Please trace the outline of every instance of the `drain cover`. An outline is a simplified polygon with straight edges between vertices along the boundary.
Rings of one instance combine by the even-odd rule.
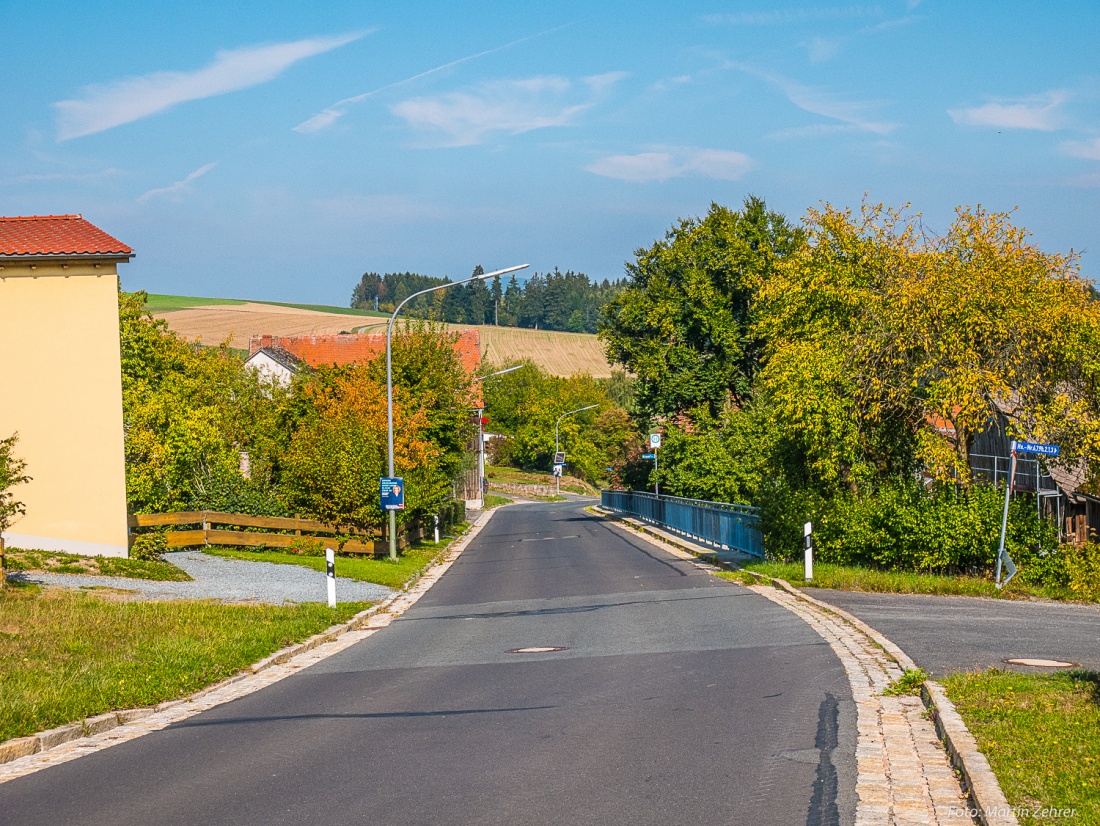
[[[517,654],[526,654],[549,653],[567,650],[567,647],[561,646],[542,646],[538,647],[529,647],[510,649],[504,653]]]
[[[1018,665],[1034,667],[1063,668],[1075,667],[1077,663],[1046,659],[1024,658],[1011,658],[1003,660],[1004,663]]]

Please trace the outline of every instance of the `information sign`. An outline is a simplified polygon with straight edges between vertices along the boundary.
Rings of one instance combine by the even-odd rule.
[[[651,433],[649,437],[649,443],[652,449],[659,449],[661,445],[661,433]]]
[[[405,510],[405,486],[401,477],[383,477],[380,481],[380,503],[383,511]]]
[[[557,451],[554,455],[553,464],[557,465],[561,465],[565,464],[565,451]]]
[[[1036,443],[1025,441],[1013,441],[1012,446],[1016,452],[1026,452],[1049,456],[1058,456],[1060,452],[1060,446],[1050,444]]]
[[[553,475],[556,477],[561,477],[563,473],[564,464],[553,464]]]

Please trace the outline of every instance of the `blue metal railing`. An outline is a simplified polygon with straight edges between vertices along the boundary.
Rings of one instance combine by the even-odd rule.
[[[638,518],[721,550],[734,550],[764,558],[763,541],[759,525],[759,510],[749,506],[667,496],[657,496],[649,492],[601,490],[601,504],[604,508]]]

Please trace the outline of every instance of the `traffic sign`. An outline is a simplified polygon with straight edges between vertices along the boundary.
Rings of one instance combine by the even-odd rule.
[[[380,503],[383,511],[405,510],[405,486],[401,477],[382,477],[380,481]]]
[[[661,433],[651,433],[649,437],[649,442],[650,446],[654,449],[659,449],[661,445]]]
[[[558,465],[563,465],[565,462],[565,451],[557,451],[554,455],[553,464]]]
[[[643,453],[641,458],[649,460],[656,459],[656,454],[654,453]]]
[[[1058,456],[1060,453],[1060,446],[1050,444],[1036,443],[1025,441],[1014,441],[1012,444],[1012,449],[1017,452],[1023,452],[1034,453],[1049,456]]]
[[[556,477],[561,477],[563,473],[564,464],[554,464],[553,469],[553,475]]]

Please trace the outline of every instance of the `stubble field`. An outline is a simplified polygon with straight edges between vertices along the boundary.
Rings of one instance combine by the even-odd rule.
[[[150,308],[155,316],[166,321],[170,329],[186,339],[213,346],[228,341],[230,347],[247,350],[250,336],[265,334],[282,336],[337,334],[343,332],[384,332],[386,321],[382,318],[335,311],[325,311],[252,302],[173,307],[190,303],[181,297],[150,296]],[[510,365],[527,358],[554,375],[567,376],[577,373],[588,373],[597,378],[610,377],[611,369],[602,346],[595,335],[503,327],[464,325],[444,325],[451,330],[479,329],[482,356],[495,365]],[[211,301],[207,299],[194,299],[195,303]]]

